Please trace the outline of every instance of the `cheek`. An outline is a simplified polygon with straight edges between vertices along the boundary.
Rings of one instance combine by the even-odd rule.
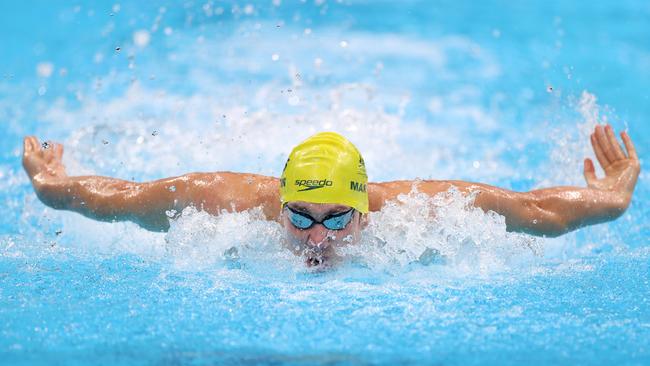
[[[296,228],[290,223],[286,217],[284,218],[283,218],[282,222],[286,236],[290,239],[299,241],[306,236],[306,231],[300,230]]]

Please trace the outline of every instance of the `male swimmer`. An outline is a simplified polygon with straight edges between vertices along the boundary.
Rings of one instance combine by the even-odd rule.
[[[367,225],[367,212],[380,210],[384,203],[411,191],[416,181],[398,181],[368,184],[364,161],[356,147],[341,135],[329,131],[311,136],[292,150],[280,178],[234,172],[194,173],[142,183],[97,176],[68,176],[62,163],[63,145],[56,143],[40,144],[36,137],[25,137],[23,165],[40,200],[52,208],[74,211],[93,219],[112,222],[129,220],[151,231],[167,231],[169,226],[168,210],[181,212],[184,207],[193,206],[214,215],[223,211],[241,211],[260,206],[267,219],[279,221],[284,227],[290,248],[300,255],[305,255],[308,264],[320,264],[335,257],[335,247],[355,243],[360,239],[362,229]],[[610,221],[622,215],[629,205],[640,170],[640,164],[633,144],[627,132],[620,133],[627,153],[618,142],[611,126],[598,125],[591,135],[591,143],[598,161],[605,173],[605,178],[597,179],[593,162],[589,159],[584,160],[584,175],[588,187],[555,187],[524,192],[515,192],[479,183],[437,180],[417,181],[417,190],[431,196],[455,187],[464,194],[476,193],[474,205],[485,211],[493,211],[505,217],[507,230],[542,236],[557,236],[584,226]]]

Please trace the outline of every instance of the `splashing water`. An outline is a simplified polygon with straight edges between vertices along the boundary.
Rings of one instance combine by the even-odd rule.
[[[596,123],[611,122],[617,130],[628,126],[642,160],[649,153],[648,60],[646,9],[637,2],[602,4],[578,11],[568,2],[512,3],[510,12],[494,2],[437,4],[320,1],[295,3],[276,1],[267,3],[189,2],[184,5],[88,3],[68,7],[54,2],[37,7],[20,3],[0,5],[0,34],[7,51],[0,60],[0,117],[3,127],[0,161],[0,304],[0,359],[9,364],[95,363],[152,364],[423,364],[518,364],[532,359],[538,364],[643,364],[648,358],[650,331],[648,272],[648,177],[642,173],[630,210],[617,221],[549,240],[506,232],[504,217],[472,207],[474,196],[462,196],[455,188],[431,198],[415,189],[370,215],[360,243],[335,249],[344,260],[337,267],[310,268],[283,243],[284,230],[278,223],[264,221],[260,209],[212,216],[193,208],[168,213],[172,223],[168,233],[149,233],[130,223],[102,223],[42,206],[20,166],[21,138],[25,135],[65,142],[64,162],[70,174],[101,174],[140,182],[197,171],[239,171],[278,176],[291,147],[309,135],[326,129],[344,134],[363,152],[371,181],[406,179],[465,179],[523,191],[546,186],[574,184],[583,186],[582,160],[592,155],[588,137]]]
[[[396,201],[390,202],[379,212],[370,214],[370,224],[365,238],[360,245],[342,248],[341,252],[348,256],[354,256],[374,270],[386,270],[396,266],[400,268],[413,264],[445,264],[457,273],[487,274],[503,270],[507,266],[542,253],[542,248],[536,239],[526,235],[506,233],[505,218],[493,212],[485,213],[481,210],[472,206],[474,196],[464,197],[455,187],[433,197],[417,192],[417,184],[409,195],[400,195]]]

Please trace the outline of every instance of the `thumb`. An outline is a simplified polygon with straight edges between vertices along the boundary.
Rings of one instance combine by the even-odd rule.
[[[595,168],[593,163],[591,159],[587,158],[584,161],[584,175],[585,179],[587,182],[588,186],[592,186],[597,180],[597,178],[595,172]]]

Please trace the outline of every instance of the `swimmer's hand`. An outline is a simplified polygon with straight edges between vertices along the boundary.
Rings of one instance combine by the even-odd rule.
[[[61,184],[67,177],[64,166],[62,162],[63,148],[61,144],[53,142],[44,142],[41,144],[36,137],[28,136],[24,140],[23,166],[32,183],[37,194],[41,200],[48,199],[43,190],[44,187],[50,185]]]
[[[493,211],[505,217],[507,230],[541,236],[558,236],[585,226],[611,221],[621,216],[629,206],[640,170],[640,163],[632,141],[626,132],[621,133],[627,154],[618,142],[611,126],[597,126],[591,136],[591,142],[598,161],[605,173],[605,177],[598,179],[595,173],[594,163],[589,159],[584,160],[584,174],[588,187],[572,187],[568,186],[552,187],[524,192],[516,192],[485,184],[459,181],[400,181],[380,183],[370,183],[368,188],[371,211],[379,210],[386,201],[393,200],[400,194],[408,194],[415,186],[419,192],[433,196],[446,191],[453,187],[464,194],[473,194],[475,198],[473,205],[487,211]]]
[[[611,198],[618,202],[621,213],[626,210],[630,203],[632,196],[640,171],[640,163],[634,146],[629,136],[625,131],[621,132],[621,137],[627,151],[627,155],[618,142],[611,126],[609,125],[604,126],[598,125],[590,137],[592,146],[598,161],[606,176],[598,180],[595,171],[594,162],[588,158],[584,160],[584,174],[588,187],[592,189],[607,192],[615,196]]]
[[[23,166],[32,183],[37,196],[44,204],[53,208],[73,211],[96,220],[113,222],[118,221],[131,221],[150,231],[167,231],[170,226],[169,219],[178,216],[183,209],[189,206],[217,215],[224,211],[241,211],[260,206],[268,219],[276,219],[279,215],[279,180],[275,178],[252,174],[224,172],[204,173],[194,173],[142,183],[101,176],[68,176],[62,163],[63,145],[56,143],[41,143],[34,137],[25,137],[24,143]]]

